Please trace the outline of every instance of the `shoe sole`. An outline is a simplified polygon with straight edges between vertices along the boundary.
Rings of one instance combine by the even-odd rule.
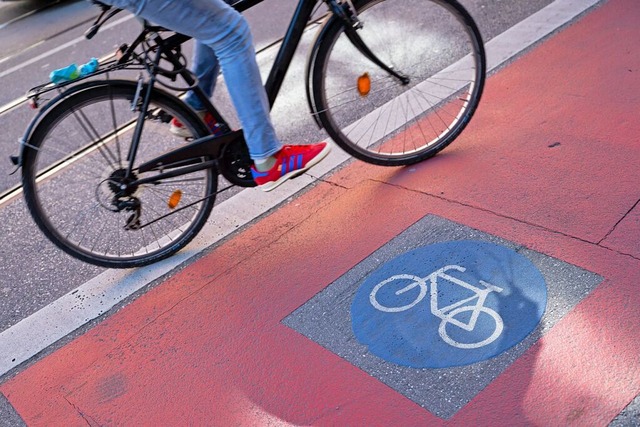
[[[271,191],[279,186],[286,181],[297,177],[304,173],[312,167],[317,164],[326,157],[331,150],[331,146],[328,142],[324,149],[307,164],[304,168],[290,172],[284,175],[276,181],[269,182],[258,186],[261,190],[267,192]]]
[[[169,130],[172,135],[183,138],[188,138],[192,137],[192,136],[191,132],[184,128],[177,127],[173,125],[170,125],[170,129]]]

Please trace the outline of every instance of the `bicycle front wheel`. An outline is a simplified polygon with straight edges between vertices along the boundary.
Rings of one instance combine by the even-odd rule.
[[[329,21],[323,31],[313,65],[312,78],[314,100],[320,121],[335,142],[354,157],[374,164],[388,166],[408,165],[427,159],[442,150],[460,134],[471,118],[479,102],[485,81],[486,61],[482,39],[476,24],[464,8],[456,0],[361,0],[354,3],[363,26],[355,32],[378,59],[398,75],[395,76],[372,61],[352,42],[340,20]]]
[[[195,137],[207,136],[207,130],[195,114],[176,99],[156,89],[152,92],[150,108],[147,112],[131,174],[127,173],[131,157],[133,135],[139,115],[135,83],[122,81],[97,82],[61,100],[48,111],[34,129],[23,154],[23,187],[27,205],[37,225],[52,242],[69,254],[86,262],[105,267],[122,268],[142,266],[170,256],[187,244],[204,225],[214,204],[217,187],[217,170],[207,169],[169,178],[153,179],[159,170],[140,173],[135,166],[185,144],[184,139],[172,136],[169,132],[168,117],[176,116]],[[123,193],[121,185],[150,177],[144,184],[132,186]]]

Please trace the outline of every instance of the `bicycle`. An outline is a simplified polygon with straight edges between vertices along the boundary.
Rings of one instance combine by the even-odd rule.
[[[28,210],[43,233],[61,249],[80,260],[103,267],[124,268],[143,266],[168,257],[187,245],[202,228],[214,206],[216,195],[234,186],[254,187],[250,172],[251,162],[241,130],[231,130],[227,121],[198,87],[195,77],[189,72],[181,46],[190,38],[143,21],[142,30],[130,45],[122,45],[116,56],[87,77],[53,86],[45,83],[30,90],[28,96],[36,107],[45,93],[56,90],[58,94],[46,103],[29,125],[21,141],[20,155],[11,159],[22,168],[23,188]],[[478,105],[485,80],[486,59],[481,34],[468,12],[454,0],[300,0],[264,86],[272,106],[307,24],[322,4],[328,6],[308,59],[306,71],[306,95],[313,118],[341,148],[358,159],[378,165],[399,166],[424,161],[450,144],[467,125]],[[173,91],[192,89],[225,130],[223,136],[213,136],[196,113],[162,85]],[[186,142],[170,135],[165,126],[175,116],[194,136]],[[91,38],[118,10],[102,5],[102,11],[86,35]],[[127,71],[139,72],[138,80],[113,79],[110,74]],[[239,0],[232,6],[242,12],[263,0]],[[218,174],[222,175],[231,185],[218,190]],[[184,83],[175,87],[177,78]]]
[[[494,310],[484,306],[486,299],[491,292],[503,292],[502,288],[480,280],[480,284],[485,288],[476,287],[445,272],[453,270],[465,273],[466,268],[456,265],[449,265],[439,269],[423,278],[414,275],[404,274],[395,275],[377,284],[370,293],[370,303],[379,311],[391,313],[402,312],[410,309],[423,300],[427,293],[429,288],[427,281],[431,283],[430,294],[430,312],[442,320],[438,329],[440,337],[451,346],[463,349],[473,349],[482,347],[495,341],[501,334],[504,328],[504,324],[500,315]],[[447,326],[452,325],[468,332],[473,332],[482,313],[492,318],[495,327],[492,333],[486,338],[477,342],[465,343],[454,340],[447,331]],[[393,282],[399,281],[403,283],[409,279],[409,284],[396,291],[394,295],[399,296],[418,287],[419,291],[415,299],[407,304],[399,306],[390,306],[381,304],[377,297],[378,293]],[[443,307],[439,307],[438,300],[438,279],[443,279],[469,290],[476,294]],[[457,315],[471,311],[467,321],[455,319]],[[475,305],[466,305],[474,300]]]

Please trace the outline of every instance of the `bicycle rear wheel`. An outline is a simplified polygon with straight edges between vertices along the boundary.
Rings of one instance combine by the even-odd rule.
[[[354,3],[364,27],[355,31],[373,53],[394,71],[408,78],[408,83],[391,75],[366,57],[349,39],[341,22],[336,19],[329,21],[321,34],[312,69],[313,96],[320,121],[334,141],[354,157],[375,164],[389,166],[407,165],[422,161],[438,153],[455,139],[469,122],[479,102],[485,81],[486,61],[482,39],[474,20],[456,0],[361,0]]]
[[[217,171],[211,168],[172,178],[151,181],[132,188],[124,194],[118,189],[124,181],[152,177],[159,171],[139,173],[134,165],[132,177],[125,178],[128,155],[140,109],[132,106],[136,90],[136,83],[121,81],[96,82],[96,83],[61,100],[48,111],[34,129],[23,154],[23,186],[27,205],[37,225],[52,242],[69,254],[86,262],[105,267],[125,268],[145,265],[170,256],[187,244],[204,225],[214,204],[217,187]],[[157,89],[153,91],[134,164],[140,164],[185,143],[183,139],[171,136],[167,122],[169,115],[177,117],[195,137],[207,136],[207,129],[195,114],[176,99]]]

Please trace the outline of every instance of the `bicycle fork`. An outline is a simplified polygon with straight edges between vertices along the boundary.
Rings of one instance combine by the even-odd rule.
[[[357,50],[376,65],[391,75],[395,77],[404,85],[410,84],[410,78],[394,70],[377,57],[369,48],[356,31],[363,28],[363,24],[358,17],[357,12],[351,0],[326,0],[332,12],[344,22],[344,27],[345,33],[350,41]]]

